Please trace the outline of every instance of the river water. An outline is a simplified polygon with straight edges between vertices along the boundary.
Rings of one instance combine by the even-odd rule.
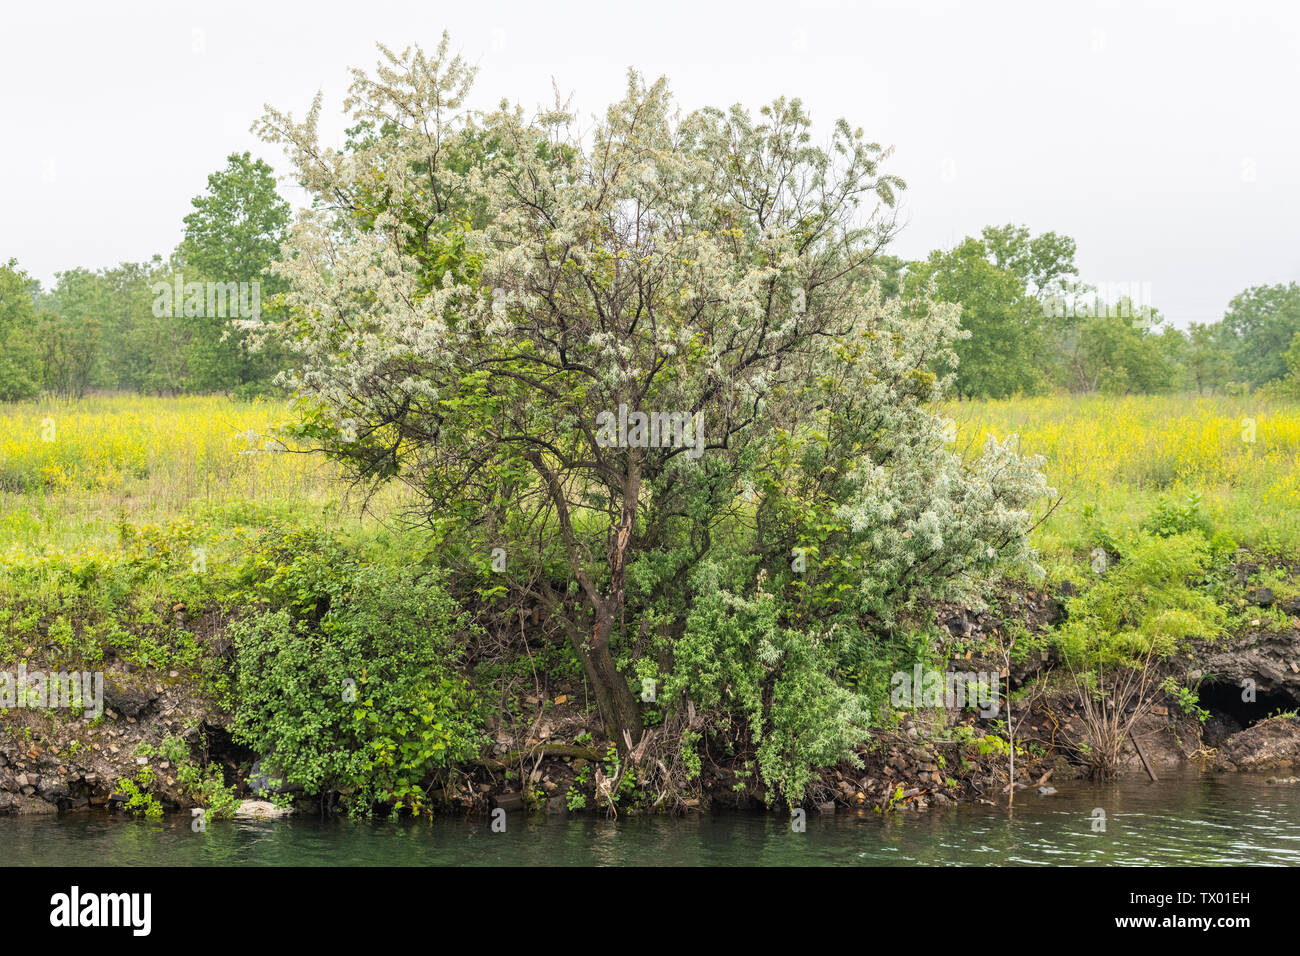
[[[493,832],[488,818],[356,822],[299,817],[271,822],[209,822],[205,832],[193,832],[188,815],[178,814],[154,823],[98,813],[39,818],[0,817],[0,865],[207,865],[416,865],[952,865],[1049,864],[1106,865],[1300,865],[1300,786],[1268,785],[1263,776],[1188,773],[1152,783],[1143,778],[1102,785],[1062,785],[1054,796],[1022,791],[1012,814],[1005,807],[967,806],[892,814],[808,813],[804,832],[793,832],[789,818],[775,813],[715,813],[684,818],[632,817],[611,821],[588,814],[546,819],[509,814],[504,833]]]

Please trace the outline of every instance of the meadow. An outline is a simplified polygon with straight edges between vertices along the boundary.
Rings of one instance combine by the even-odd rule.
[[[285,403],[236,401],[222,396],[146,397],[109,394],[75,402],[47,401],[0,405],[0,551],[44,552],[108,547],[119,537],[122,524],[161,524],[179,518],[223,522],[222,516],[244,512],[324,525],[360,523],[360,509],[330,463],[274,439],[275,428],[290,417]]]
[[[1047,478],[1063,499],[1033,534],[1049,568],[1076,561],[1097,545],[1095,529],[1100,523],[1120,534],[1139,526],[1163,502],[1180,507],[1195,499],[1216,530],[1228,534],[1239,547],[1292,557],[1300,552],[1300,404],[1269,401],[1259,396],[1061,396],[952,404],[944,410],[957,424],[957,442],[974,449],[991,433],[1000,439],[1017,434],[1022,452],[1044,456]]]
[[[292,413],[285,402],[242,402],[220,396],[152,397],[105,395],[74,402],[40,401],[0,405],[0,561],[10,564],[59,553],[112,552],[125,525],[193,524],[199,538],[236,526],[277,520],[364,535],[395,529],[404,493],[395,487],[362,512],[359,498],[328,462],[269,437]],[[1121,532],[1142,522],[1162,500],[1180,503],[1195,495],[1216,529],[1228,533],[1240,547],[1286,555],[1300,554],[1300,405],[1267,402],[1257,397],[1143,396],[1139,397],[1063,396],[949,404],[943,411],[956,422],[956,446],[974,451],[990,433],[1001,439],[1018,434],[1022,451],[1043,456],[1048,479],[1064,498],[1033,533],[1048,567],[1062,573],[1091,550],[1097,522]]]

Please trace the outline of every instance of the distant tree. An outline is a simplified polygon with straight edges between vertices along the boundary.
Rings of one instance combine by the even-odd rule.
[[[1075,314],[1060,306],[1082,288],[1075,263],[1076,243],[1073,238],[1048,232],[1034,237],[1026,226],[1008,225],[987,227],[982,231],[981,240],[991,260],[996,266],[1017,276],[1024,285],[1026,293],[1039,304],[1041,313],[1041,332],[1029,342],[1028,363],[1039,375],[1058,384],[1063,380],[1062,357],[1075,326]]]
[[[872,263],[877,273],[882,297],[889,298],[896,298],[903,294],[903,287],[913,265],[904,259],[881,252]]]
[[[1031,393],[1040,389],[1045,381],[1041,370],[1032,359],[1041,347],[1043,312],[1038,302],[1027,293],[1023,278],[991,261],[989,251],[980,240],[968,238],[950,252],[934,251],[925,262],[915,264],[909,277],[910,287],[917,291],[933,281],[934,295],[940,300],[961,305],[961,327],[971,334],[954,345],[959,361],[956,373],[956,390],[962,398],[984,397],[1003,398],[1022,391]]]
[[[193,325],[168,315],[155,315],[153,284],[164,281],[171,286],[179,270],[176,262],[166,262],[158,255],[148,262],[123,264],[101,272],[101,279],[106,289],[106,303],[102,323],[100,355],[96,383],[105,387],[126,389],[155,394],[174,394],[188,388],[190,345],[194,332]]]
[[[6,265],[0,265],[0,401],[10,401],[34,397],[40,390],[40,375],[36,347],[37,322],[35,302],[40,286],[18,267],[16,260],[10,259]]]
[[[1283,357],[1288,371],[1286,375],[1269,383],[1265,387],[1265,391],[1276,397],[1288,400],[1295,400],[1300,399],[1300,333],[1297,333]]]
[[[1032,237],[1027,227],[1008,224],[1003,226],[989,226],[982,231],[982,242],[994,265],[1017,276],[1025,285],[1027,293],[1040,301],[1061,291],[1078,277],[1075,263],[1076,243],[1073,238],[1048,232]]]
[[[1114,394],[1159,392],[1168,390],[1174,386],[1177,368],[1169,355],[1169,343],[1152,331],[1160,322],[1159,312],[1153,309],[1149,325],[1145,322],[1134,323],[1132,304],[1122,301],[1115,308],[1079,318],[1068,356],[1068,367],[1072,377],[1070,384],[1072,390],[1085,392],[1100,391]]]
[[[1213,392],[1232,379],[1234,366],[1232,350],[1222,341],[1222,330],[1218,323],[1192,323],[1186,331],[1186,344],[1182,354],[1182,364],[1187,386],[1195,389],[1198,394]]]
[[[57,394],[77,398],[83,395],[94,379],[100,354],[101,335],[104,319],[110,307],[112,291],[102,274],[82,268],[57,273],[55,290],[43,298],[37,329],[37,344],[44,388]]]
[[[1185,387],[1184,380],[1186,373],[1185,364],[1189,348],[1188,339],[1184,331],[1169,323],[1157,330],[1153,327],[1146,330],[1155,347],[1155,354],[1161,359],[1161,367],[1156,380],[1161,382],[1155,390],[1164,391]],[[1154,320],[1158,314],[1153,308],[1150,319]]]
[[[262,304],[280,290],[280,281],[268,269],[278,253],[292,215],[289,204],[277,193],[273,169],[261,159],[253,160],[248,152],[229,155],[226,167],[209,175],[206,192],[192,200],[194,211],[185,217],[185,234],[179,250],[185,282],[260,283]],[[277,370],[277,355],[268,351],[253,356],[247,348],[247,332],[229,321],[230,315],[207,315],[176,320],[194,326],[190,345],[188,386],[197,391],[226,390],[269,380]]]
[[[1223,321],[1226,338],[1233,351],[1235,362],[1245,381],[1254,386],[1282,377],[1287,371],[1283,356],[1300,327],[1300,284],[1293,282],[1284,285],[1258,286],[1247,289],[1232,299]]]

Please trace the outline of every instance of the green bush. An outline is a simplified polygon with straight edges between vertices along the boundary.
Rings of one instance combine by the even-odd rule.
[[[834,657],[818,633],[784,626],[781,622],[782,603],[760,586],[749,598],[735,594],[721,586],[719,567],[706,563],[697,574],[697,601],[687,620],[684,634],[673,646],[673,667],[663,686],[669,700],[684,696],[707,709],[717,709],[724,724],[719,729],[737,731],[755,748],[760,779],[766,787],[768,803],[780,799],[791,805],[801,802],[818,769],[845,760],[855,761],[854,747],[865,737],[867,714],[861,698],[833,681]],[[733,720],[743,726],[727,728],[724,722]]]
[[[1155,535],[1163,537],[1194,532],[1199,532],[1208,538],[1212,533],[1212,527],[1209,518],[1201,509],[1201,494],[1193,493],[1187,496],[1182,505],[1171,503],[1166,496],[1161,495],[1152,514],[1143,525],[1143,529]]]
[[[411,571],[363,566],[325,538],[314,539],[315,548],[278,553],[285,560],[258,583],[257,589],[267,600],[267,610],[238,622],[231,631],[236,651],[234,732],[237,738],[262,755],[274,754],[273,762],[288,784],[301,786],[308,795],[337,794],[351,811],[366,812],[378,802],[423,811],[427,786],[456,763],[475,757],[481,745],[479,700],[457,669],[457,634],[468,627],[466,616],[436,583]]]
[[[1211,563],[1211,547],[1199,531],[1160,536],[1142,532],[1123,542],[1124,559],[1111,567],[1085,593],[1067,602],[1068,619],[1057,634],[1057,643],[1070,659],[1109,663],[1137,663],[1153,648],[1155,658],[1167,657],[1189,638],[1216,636],[1224,622],[1224,610],[1199,585]]]
[[[152,792],[156,779],[156,775],[152,768],[146,766],[139,771],[134,778],[120,777],[116,793],[126,798],[123,808],[124,812],[151,820],[160,820],[163,815],[163,807]]]

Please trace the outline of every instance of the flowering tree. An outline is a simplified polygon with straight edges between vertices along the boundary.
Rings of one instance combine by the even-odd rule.
[[[684,627],[695,569],[726,549],[787,580],[791,552],[818,535],[817,553],[835,552],[838,611],[885,621],[904,596],[969,591],[1003,557],[1026,560],[1027,503],[1045,490],[1035,467],[996,443],[970,465],[945,448],[944,423],[927,407],[950,383],[957,310],[939,303],[882,301],[870,262],[894,230],[890,210],[902,182],[879,169],[887,153],[841,120],[818,147],[800,101],[778,100],[755,117],[740,108],[676,113],[666,83],[629,75],[627,91],[583,137],[563,103],[530,119],[518,108],[475,114],[464,105],[473,70],[448,53],[446,38],[435,54],[388,52],[374,76],[356,70],[347,103],[355,124],[342,150],[318,143],[319,98],[303,122],[269,109],[260,132],[285,147],[316,204],[300,216],[279,268],[291,288],[278,335],[298,360],[286,379],[304,402],[304,430],[366,479],[409,481],[437,517],[530,570],[513,579],[569,624],[569,639],[590,680],[608,736],[626,753],[643,735],[638,701],[615,657],[635,665],[636,637],[653,624],[672,636]],[[667,622],[651,608],[676,607]]]

